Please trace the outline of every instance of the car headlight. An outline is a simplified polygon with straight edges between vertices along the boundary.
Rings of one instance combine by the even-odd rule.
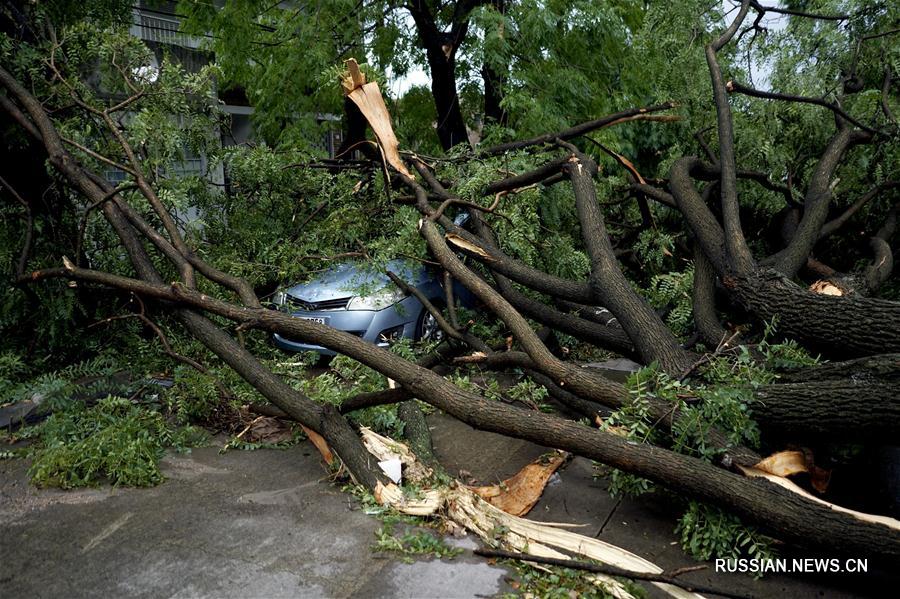
[[[371,294],[363,296],[353,297],[347,305],[347,310],[370,310],[377,311],[388,307],[400,301],[405,297],[405,293],[401,290],[395,287],[391,286]]]
[[[279,308],[281,308],[285,305],[286,301],[286,293],[280,290],[275,292],[272,296],[271,301],[273,304]]]

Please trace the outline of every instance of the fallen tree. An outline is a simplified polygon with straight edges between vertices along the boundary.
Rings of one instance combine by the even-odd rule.
[[[634,397],[624,385],[558,355],[534,329],[529,318],[602,349],[632,356],[645,365],[656,364],[668,380],[690,380],[700,365],[728,347],[734,336],[718,319],[716,289],[757,322],[777,319],[779,333],[826,354],[856,360],[817,367],[747,390],[754,418],[782,436],[892,437],[900,430],[897,383],[900,342],[900,303],[852,291],[821,294],[795,282],[826,227],[832,177],[848,151],[856,145],[874,144],[897,133],[867,126],[832,104],[837,130],[815,165],[802,201],[802,215],[788,243],[771,256],[756,256],[746,238],[739,203],[738,178],[772,186],[771,181],[738,169],[729,94],[748,91],[724,80],[716,56],[731,41],[752,9],[761,15],[767,9],[746,0],[730,26],[705,49],[717,115],[718,150],[705,161],[690,156],[674,161],[666,179],[650,186],[632,167],[636,190],[676,211],[696,241],[693,318],[710,347],[705,356],[686,348],[664,319],[634,287],[611,236],[597,188],[598,165],[575,141],[600,129],[642,120],[659,120],[672,104],[630,109],[559,132],[474,151],[472,160],[518,151],[549,157],[530,172],[510,174],[481,187],[478,194],[496,196],[490,207],[456,193],[463,181],[442,182],[438,167],[399,148],[377,86],[351,72],[346,90],[373,128],[384,159],[385,185],[412,194],[396,200],[413,206],[421,218],[417,230],[440,267],[465,286],[510,334],[506,347],[497,348],[459,324],[452,311],[448,320],[430,305],[459,359],[414,362],[362,341],[359,337],[264,307],[251,283],[211,264],[191,245],[125,131],[122,117],[149,93],[143,82],[119,68],[130,95],[110,105],[85,97],[56,58],[64,42],[52,39],[46,73],[64,97],[65,107],[99,124],[115,150],[112,157],[67,137],[56,113],[32,91],[35,82],[0,67],[0,107],[44,151],[51,166],[62,179],[104,217],[128,257],[130,274],[97,271],[61,256],[63,267],[39,269],[18,278],[21,286],[55,278],[111,288],[151,300],[158,311],[172,314],[184,329],[279,409],[323,437],[356,481],[373,489],[386,481],[342,411],[415,398],[479,428],[572,452],[655,482],[682,495],[713,504],[786,540],[854,555],[900,558],[900,523],[889,518],[862,514],[824,502],[761,466],[761,455],[713,425],[704,431],[705,459],[678,451],[678,434],[697,413],[692,403],[704,397],[646,398],[642,419],[661,434],[656,445],[625,437],[603,424],[598,429],[564,417],[508,406],[456,385],[441,374],[468,362],[489,370],[524,369],[565,404],[584,414],[635,408]],[[549,273],[503,250],[489,220],[501,198],[533,185],[571,188],[580,239],[589,263],[587,279],[578,281]],[[324,347],[350,357],[397,382],[399,388],[360,396],[344,409],[319,403],[293,388],[265,366],[226,328],[234,324],[236,332],[257,329]],[[877,264],[866,278],[869,292],[889,277],[891,223],[873,236]],[[127,174],[128,183],[115,187],[91,167],[91,162],[111,165]],[[459,227],[444,214],[451,205],[468,210],[473,227]],[[595,319],[600,306],[614,317]]]

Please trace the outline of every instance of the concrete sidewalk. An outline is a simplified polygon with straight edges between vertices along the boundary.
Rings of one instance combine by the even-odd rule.
[[[200,449],[189,455],[171,455],[164,461],[165,483],[152,489],[39,490],[29,486],[23,460],[0,460],[0,597],[448,597],[493,597],[512,590],[506,581],[515,574],[466,553],[452,560],[426,560],[408,564],[395,557],[371,552],[379,521],[363,513],[350,496],[326,480],[316,451],[307,442],[289,450],[219,453],[216,447]],[[528,517],[539,520],[583,523],[580,533],[618,544],[668,569],[693,564],[676,544],[672,508],[659,498],[617,502],[606,493],[604,481],[593,480],[591,463],[577,458],[558,474]],[[447,417],[431,416],[437,453],[448,470],[487,484],[504,479],[545,450],[531,444],[476,431]],[[737,575],[720,575],[708,570],[684,576],[757,597],[795,598],[868,596],[862,591],[847,592],[865,581],[816,578],[806,581],[771,575],[760,581]],[[476,546],[472,540],[462,540],[467,549]],[[651,587],[649,597],[661,596]]]
[[[361,597],[490,596],[506,589],[503,580],[509,573],[470,555],[412,565],[370,550],[380,521],[361,512],[352,497],[321,478],[325,475],[317,454],[307,443],[287,450],[218,453],[216,448],[199,449],[188,455],[170,455],[163,464],[168,481],[151,489],[37,490],[29,486],[22,460],[0,462],[2,504],[0,518],[0,596],[9,599],[16,597]]]

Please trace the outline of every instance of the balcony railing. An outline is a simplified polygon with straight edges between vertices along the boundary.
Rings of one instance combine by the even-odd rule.
[[[178,19],[155,15],[150,15],[138,10],[137,15],[139,22],[139,35],[143,40],[195,49],[199,47],[199,40],[189,35],[180,32],[180,23]]]

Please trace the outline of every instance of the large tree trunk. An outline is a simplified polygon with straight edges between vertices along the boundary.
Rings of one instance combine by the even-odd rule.
[[[416,0],[407,6],[413,17],[421,43],[425,50],[431,78],[431,88],[437,114],[436,130],[442,147],[447,150],[460,143],[468,143],[468,136],[458,96],[455,66],[455,54],[464,40],[468,29],[468,10],[464,13],[458,12],[450,32],[441,31],[437,25],[435,16],[425,0]]]
[[[446,151],[460,143],[468,143],[468,137],[457,91],[455,68],[454,48],[431,39],[426,48],[431,78],[431,88],[437,111],[437,133],[442,146]]]
[[[760,270],[745,276],[723,276],[723,285],[740,304],[761,319],[775,322],[778,333],[803,341],[806,346],[827,356],[842,356],[849,357],[873,355],[888,352],[900,352],[900,302],[865,297],[855,294],[836,296],[816,293],[799,286],[775,271]]]
[[[856,441],[861,442],[890,441],[900,436],[900,354],[886,354],[847,362],[829,363],[780,376],[781,382],[761,387],[754,392],[758,403],[753,410],[754,416],[765,429],[793,439],[814,437],[829,441]]]
[[[487,63],[482,68],[481,73],[484,86],[484,114],[486,121],[501,125],[505,125],[508,119],[508,114],[502,107],[501,103],[503,98],[502,88],[505,82],[505,78]]]

